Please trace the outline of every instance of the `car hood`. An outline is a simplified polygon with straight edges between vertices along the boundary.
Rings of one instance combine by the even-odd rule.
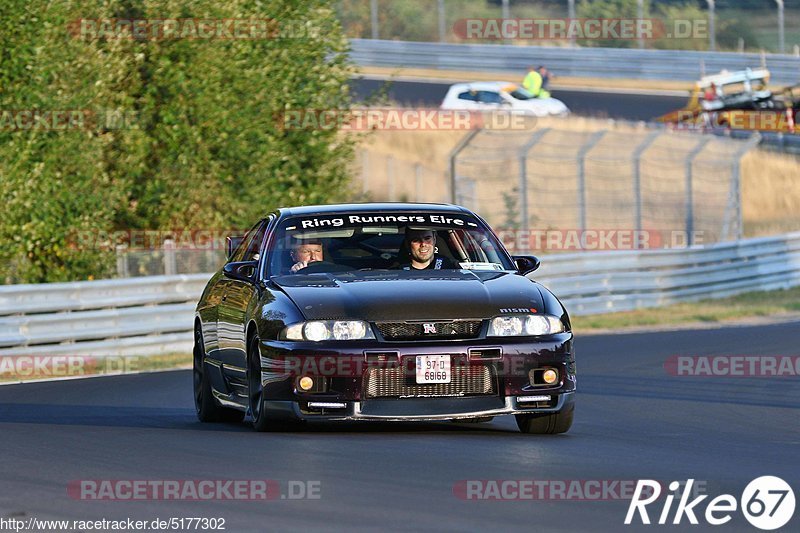
[[[457,270],[431,271],[377,271],[280,276],[272,278],[272,282],[290,297],[307,319],[333,319],[348,318],[369,320],[410,320],[472,318],[484,318],[512,312],[543,312],[543,300],[536,283],[525,277],[512,273]]]

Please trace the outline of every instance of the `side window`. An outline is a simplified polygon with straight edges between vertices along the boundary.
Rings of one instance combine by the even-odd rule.
[[[261,246],[263,242],[266,229],[268,225],[266,221],[262,221],[260,227],[253,232],[253,237],[245,248],[245,252],[242,261],[255,261],[260,259]]]
[[[257,252],[262,239],[257,239],[259,232],[262,238],[266,226],[265,221],[262,220],[247,232],[242,242],[234,253],[231,259],[232,262],[236,262],[250,260],[246,258],[253,255],[252,249],[255,245],[255,251]]]
[[[477,96],[475,92],[468,91],[459,94],[457,99],[471,101],[476,101]]]

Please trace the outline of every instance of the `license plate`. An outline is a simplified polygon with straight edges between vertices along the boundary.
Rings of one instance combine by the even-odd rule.
[[[416,384],[435,383],[450,383],[451,379],[451,371],[450,354],[443,355],[424,355],[416,356]]]

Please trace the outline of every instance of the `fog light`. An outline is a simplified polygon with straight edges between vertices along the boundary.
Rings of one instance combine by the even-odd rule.
[[[304,376],[299,379],[298,384],[300,389],[304,391],[308,391],[312,389],[314,385],[314,382],[312,378],[307,376]]]
[[[548,369],[543,372],[543,378],[544,382],[548,384],[552,384],[556,382],[558,378],[558,372],[553,369]]]

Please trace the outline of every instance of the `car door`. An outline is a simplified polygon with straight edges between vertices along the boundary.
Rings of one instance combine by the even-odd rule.
[[[246,313],[251,300],[258,297],[258,288],[256,282],[225,278],[226,286],[219,306],[218,319],[218,331],[220,342],[220,350],[223,367],[223,373],[230,382],[245,383],[246,360]],[[254,261],[259,260],[265,235],[270,219],[265,219],[252,229],[242,246],[241,253],[234,257],[234,261]]]

